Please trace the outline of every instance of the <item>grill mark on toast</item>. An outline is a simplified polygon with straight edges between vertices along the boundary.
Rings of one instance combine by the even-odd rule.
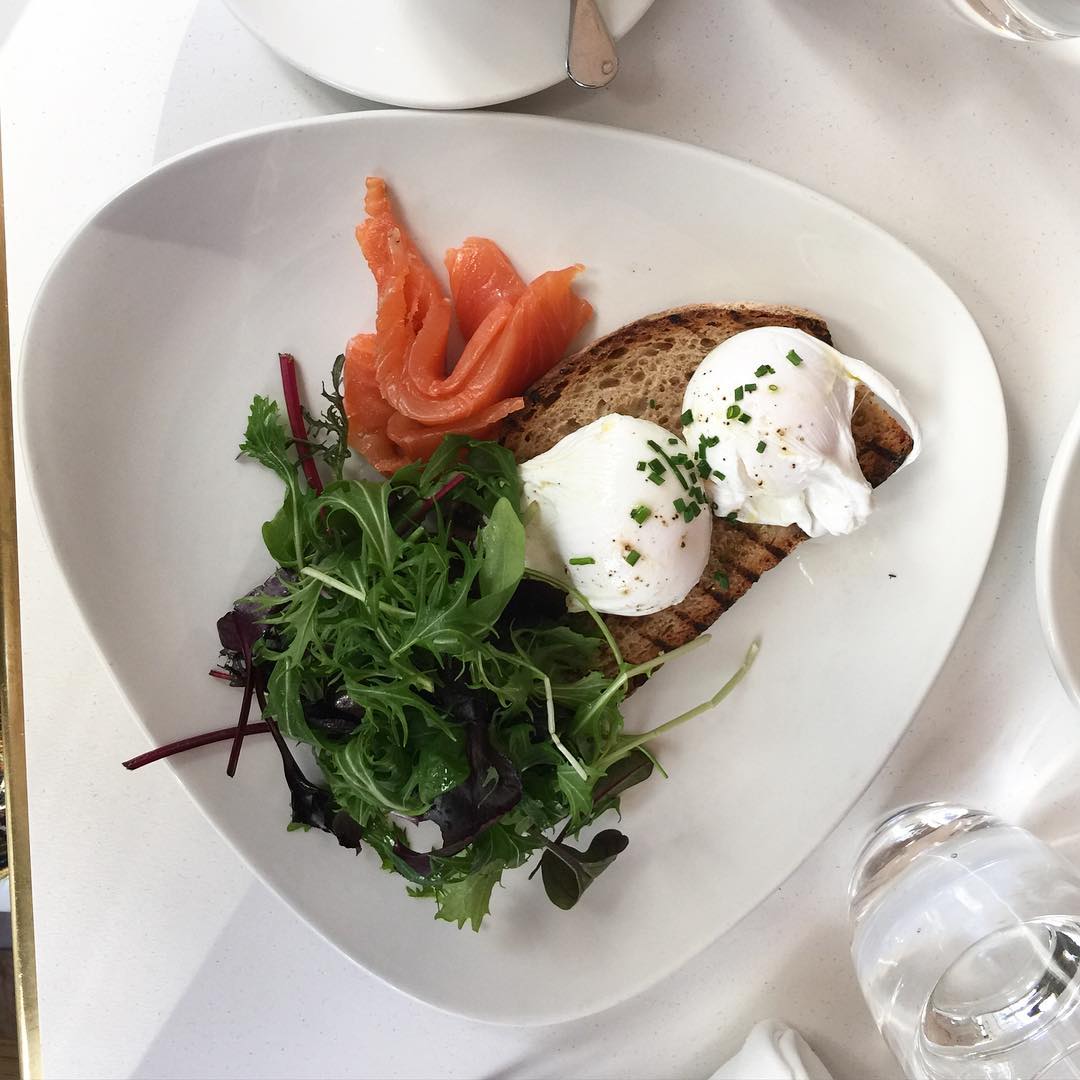
[[[679,606],[676,606],[670,609],[673,616],[691,627],[695,632],[695,636],[702,634],[710,627],[715,620],[707,621],[696,620],[692,617]]]
[[[748,588],[759,580],[761,575],[757,572],[745,566],[739,565],[732,568],[737,574],[749,583]],[[780,558],[784,557],[781,554]],[[780,562],[778,557],[777,562]]]
[[[750,541],[755,547],[764,551],[772,558],[773,562],[767,569],[771,569],[786,557],[791,552],[767,539],[762,527],[748,524],[735,522],[732,526],[743,537]],[[754,582],[760,579],[761,574],[749,569],[743,569],[743,574]]]
[[[716,606],[720,609],[721,614],[730,608],[737,598],[729,595],[730,585],[728,590],[723,589],[715,580],[704,580],[700,583]]]
[[[874,440],[869,440],[864,445],[864,449],[871,451],[887,461],[893,466],[894,471],[900,467],[910,452],[910,446],[904,453],[898,453],[882,445],[878,442]]]
[[[776,545],[760,539],[759,543],[778,563],[784,559],[788,553],[786,550]]]
[[[737,522],[733,527],[738,530],[740,536],[744,537],[760,549],[769,553],[773,559],[773,566],[777,565],[788,553],[787,550],[765,538],[755,525],[743,525]]]
[[[659,637],[639,630],[637,633],[659,651],[655,655],[670,650],[672,646],[669,640],[663,637]]]

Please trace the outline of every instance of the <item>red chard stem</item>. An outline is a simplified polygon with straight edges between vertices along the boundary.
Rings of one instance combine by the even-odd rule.
[[[229,740],[234,738],[238,729],[233,726],[182,739],[162,746],[123,762],[125,768],[132,771],[152,763],[186,751],[206,745]],[[269,722],[257,722],[246,727],[245,735],[263,734],[270,730]]]
[[[311,445],[303,418],[303,409],[298,382],[295,359],[291,354],[280,353],[279,360],[285,403],[292,436],[304,474],[310,487],[318,494],[322,493],[323,485],[310,449]]]

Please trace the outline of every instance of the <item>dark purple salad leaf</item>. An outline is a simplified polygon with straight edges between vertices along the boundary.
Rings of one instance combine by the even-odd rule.
[[[428,853],[417,852],[399,841],[394,844],[392,851],[397,858],[421,877],[430,876],[432,869],[431,857],[449,857],[461,851],[520,802],[523,790],[521,776],[509,759],[491,746],[485,724],[473,723],[466,728],[466,755],[469,771],[465,780],[436,797],[426,813],[412,820],[416,822],[431,821],[440,826],[442,845]]]
[[[251,590],[237,602],[237,607],[256,616],[261,612],[265,612],[268,608],[263,602],[266,598],[284,600],[288,597],[291,585],[295,584],[299,579],[296,572],[283,567],[280,567],[262,583]]]
[[[251,614],[242,612],[237,608],[233,608],[217,621],[217,630],[223,651],[227,653],[243,655],[250,652],[255,643],[262,636],[262,627]]]
[[[444,670],[431,696],[432,701],[446,712],[447,716],[456,723],[486,726],[498,704],[497,696],[485,687],[476,688],[471,687],[460,672]]]
[[[515,807],[522,797],[522,778],[508,758],[492,747],[484,724],[469,724],[466,736],[466,753],[470,771],[465,781],[436,798],[428,811],[416,820],[432,821],[439,826],[442,834],[442,846],[431,854],[448,857],[462,850],[482,832]]]
[[[633,748],[626,756],[615,762],[595,784],[592,793],[594,815],[598,816],[606,810],[616,806],[618,797],[625,791],[649,778],[654,768],[654,762],[641,748]],[[567,821],[553,842],[558,846],[570,831],[572,822]],[[543,866],[542,860],[529,875],[530,881]]]
[[[421,877],[430,876],[432,868],[430,854],[416,852],[400,842],[395,842],[392,848],[392,854]]]
[[[654,766],[653,760],[639,747],[635,747],[624,757],[612,764],[608,770],[595,784],[592,794],[594,806],[598,807],[606,801],[615,799],[628,789],[646,780],[651,776]]]
[[[510,627],[530,627],[566,619],[566,605],[567,597],[565,592],[545,582],[529,578],[522,578],[502,613],[497,629],[500,633]]]
[[[338,809],[331,819],[329,831],[336,837],[340,846],[354,851],[358,853],[361,849],[361,841],[363,834],[362,826],[344,810]]]
[[[335,736],[349,736],[355,732],[363,720],[363,710],[347,694],[338,694],[332,697],[328,696],[320,700],[302,704],[305,719],[312,730]]]
[[[243,654],[245,645],[250,650],[269,629],[261,620],[272,611],[273,605],[266,604],[266,599],[285,599],[288,594],[288,585],[297,575],[280,567],[276,572],[237,601],[232,610],[218,620],[217,627],[222,648],[226,653]]]
[[[281,757],[285,779],[289,788],[292,814],[291,820],[294,825],[316,828],[336,836],[340,845],[357,852],[361,849],[362,826],[336,804],[330,791],[311,782],[299,766],[275,722],[268,721],[270,731],[273,736]]]
[[[225,660],[226,671],[244,688],[236,732],[227,765],[227,775],[234,776],[243,740],[246,733],[253,695],[260,675],[255,668],[253,650],[256,644],[267,632],[268,628],[262,620],[274,606],[265,604],[264,598],[282,598],[287,595],[289,572],[279,568],[274,574],[235,604],[233,608],[218,620],[217,629]]]
[[[615,859],[629,844],[628,838],[616,829],[606,829],[597,834],[584,852],[580,851],[565,843],[545,841],[546,850],[540,863],[543,883],[549,899],[561,909],[568,910],[575,905],[589,886]]]

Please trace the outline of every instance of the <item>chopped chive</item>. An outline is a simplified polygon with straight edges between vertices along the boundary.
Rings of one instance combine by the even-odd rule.
[[[569,565],[576,566],[592,565],[596,561],[594,557],[588,556],[582,556],[568,559]]]
[[[743,386],[737,386],[734,391],[734,400],[737,402],[742,400],[744,395],[744,390]]]
[[[698,463],[697,470],[701,478],[707,479],[711,473],[711,467],[706,460],[702,460]]]
[[[688,409],[680,415],[680,424],[685,427],[693,422],[693,415],[692,410]]]
[[[726,419],[735,419],[739,416],[741,409],[739,405],[730,405],[726,411]]]
[[[721,571],[720,571],[713,574],[713,576],[715,581],[719,584],[722,589],[727,590],[729,587],[729,579],[727,574]]]
[[[673,504],[676,511],[681,514],[685,513],[686,507],[686,501],[680,497],[675,499]]]
[[[647,461],[639,461],[637,464],[637,471],[645,471],[647,467]]]
[[[686,491],[689,485],[672,458],[654,440],[648,440],[647,445],[662,457],[669,467],[670,466],[680,485]]]
[[[641,557],[640,553],[632,549],[624,556],[626,562],[633,567],[638,562]]]
[[[737,511],[733,511],[725,515],[727,521],[735,522],[737,518]]]
[[[692,464],[690,458],[684,453],[681,452],[671,456],[670,460],[673,465],[689,466]]]
[[[746,424],[752,419],[751,415],[744,412],[738,418],[739,422]]]
[[[690,496],[699,502],[704,503],[706,500],[704,493],[699,486],[695,486],[690,489]]]
[[[665,481],[665,475],[661,472],[653,472],[648,475],[649,480],[658,485],[662,485]]]
[[[766,442],[762,439],[757,445],[756,449],[759,454],[763,453],[766,447]]]
[[[644,505],[639,505],[631,511],[630,516],[637,524],[641,525],[651,517],[652,513],[651,509]]]
[[[656,400],[652,398],[650,398],[648,403],[650,408],[654,409],[658,407]]]
[[[795,366],[800,366],[804,361],[794,349],[787,353],[786,358]]]
[[[651,471],[663,474],[665,470],[665,465],[661,462],[659,458],[654,458],[647,463]]]
[[[777,392],[779,388],[777,384],[769,384],[768,389],[773,392]]]
[[[667,440],[669,445],[677,445],[679,441],[677,437],[671,437]]]
[[[718,470],[715,474],[719,481],[723,481],[726,479],[725,474],[719,471]]]
[[[767,364],[762,364],[755,372],[756,377],[760,378],[768,374],[775,374],[775,369]]]
[[[754,393],[757,389],[757,384],[755,383],[744,384],[743,390],[744,389],[746,393]]]

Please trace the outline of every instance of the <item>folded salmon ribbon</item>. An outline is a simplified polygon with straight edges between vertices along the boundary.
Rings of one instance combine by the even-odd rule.
[[[481,438],[497,437],[501,420],[524,405],[522,393],[556,363],[594,312],[590,304],[574,292],[572,282],[585,268],[580,264],[544,273],[526,285],[500,247],[488,239],[473,236],[445,254],[450,296],[445,296],[439,281],[394,213],[386,183],[378,177],[366,179],[365,220],[355,229],[358,243],[377,284],[376,332],[356,334],[346,345],[343,383],[350,444],[386,475],[413,461],[428,459],[446,434],[455,433]],[[449,371],[447,347],[454,316],[466,346]]]

